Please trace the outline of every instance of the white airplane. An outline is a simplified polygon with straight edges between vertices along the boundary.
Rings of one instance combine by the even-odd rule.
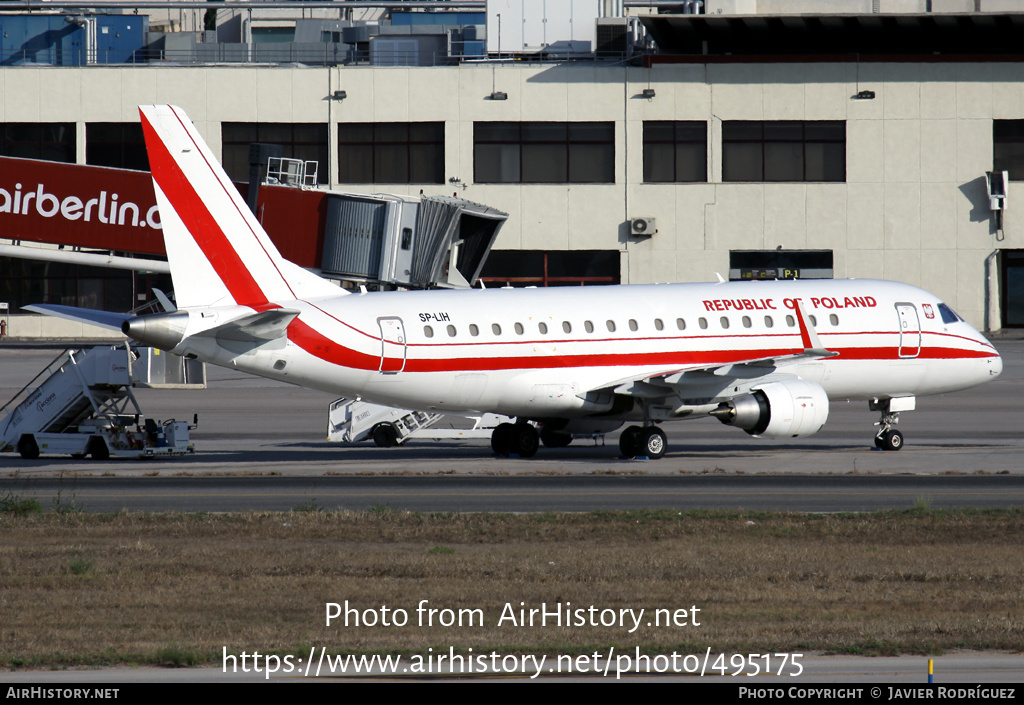
[[[306,387],[409,409],[502,414],[518,419],[493,431],[492,448],[500,455],[532,456],[542,440],[549,446],[568,445],[573,433],[610,432],[629,422],[619,441],[624,456],[661,457],[667,440],[658,423],[672,419],[713,417],[757,437],[783,438],[812,435],[827,421],[830,401],[861,400],[880,413],[875,445],[891,451],[903,447],[903,435],[893,427],[900,412],[915,409],[915,397],[964,389],[995,378],[1002,370],[1001,356],[983,336],[929,292],[905,284],[872,280],[818,280],[558,288],[349,293],[283,259],[183,111],[173,106],[141,106],[140,110],[178,307],[176,311],[137,317],[47,305],[27,308],[118,328],[138,342],[185,356]]]

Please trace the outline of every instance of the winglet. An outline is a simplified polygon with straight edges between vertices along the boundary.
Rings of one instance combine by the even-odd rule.
[[[796,300],[796,310],[802,342],[805,353],[813,353],[829,357],[838,355],[837,352],[828,351],[821,342],[814,327],[810,323],[809,319],[803,308],[802,302]]]

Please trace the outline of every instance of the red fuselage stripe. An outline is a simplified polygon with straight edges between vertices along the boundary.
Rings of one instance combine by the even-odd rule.
[[[629,366],[703,366],[741,362],[746,360],[787,355],[800,351],[791,347],[753,350],[670,351],[662,352],[477,357],[425,358],[407,358],[404,372],[445,372],[514,370],[558,368]],[[353,350],[328,338],[297,318],[289,327],[289,339],[308,353],[329,363],[355,369],[374,371],[380,369],[381,359],[379,355],[372,355]],[[835,360],[901,360],[896,346],[880,347],[850,347],[836,349],[840,354]],[[914,359],[968,359],[994,357],[995,353],[954,348],[931,348],[922,349]]]

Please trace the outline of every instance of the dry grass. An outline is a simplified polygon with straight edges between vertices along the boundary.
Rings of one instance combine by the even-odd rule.
[[[1024,650],[1024,511],[932,511],[920,505],[913,511],[848,516],[711,512],[635,512],[523,515],[409,514],[380,507],[370,512],[322,512],[314,504],[296,512],[223,515],[0,515],[0,666],[217,661],[222,649],[300,654],[321,645],[335,652],[420,652],[428,647],[577,652],[607,646],[747,652],[817,650],[862,653],[935,652],[950,648]],[[531,607],[569,601],[575,607],[701,609],[699,627],[641,628],[632,635],[619,628],[496,627],[504,603]],[[412,624],[404,628],[324,626],[325,603],[347,601],[361,609],[387,607],[408,609]],[[434,608],[480,608],[486,616],[483,628],[414,627],[416,605],[426,598]]]

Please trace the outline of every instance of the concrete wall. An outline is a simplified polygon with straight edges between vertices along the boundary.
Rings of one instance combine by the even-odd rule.
[[[874,277],[902,280],[934,291],[977,327],[999,320],[985,308],[999,297],[986,295],[986,260],[998,248],[1024,248],[1024,208],[1015,209],[1012,189],[1003,240],[998,241],[984,191],[984,172],[992,168],[992,119],[1024,118],[1024,65],[997,63],[890,63],[657,65],[650,69],[588,63],[549,65],[513,64],[429,68],[173,67],[77,68],[0,68],[0,121],[135,121],[138,103],[173,103],[184,107],[217,154],[221,148],[221,121],[329,122],[331,163],[320,168],[337,178],[336,124],[343,121],[442,121],[446,122],[445,185],[345,185],[345,190],[458,195],[510,212],[496,248],[623,250],[624,283],[708,280],[728,270],[729,249],[826,248],[834,250],[836,277]],[[615,184],[473,184],[473,121],[613,121],[617,127]],[[847,131],[847,178],[845,183],[721,183],[721,122],[730,120],[845,120]],[[643,184],[642,140],[644,120],[701,120],[709,124],[709,184]],[[644,240],[628,238],[628,219],[640,216],[657,217],[658,234]],[[505,102],[485,99],[493,89],[509,94]],[[872,101],[852,98],[861,89],[876,92]],[[327,99],[337,88],[348,92],[344,102]],[[657,94],[648,100],[639,94],[650,86]]]
[[[12,314],[9,318],[6,337],[14,339],[48,339],[64,341],[71,340],[102,340],[121,341],[126,337],[118,331],[82,323],[44,315]]]

